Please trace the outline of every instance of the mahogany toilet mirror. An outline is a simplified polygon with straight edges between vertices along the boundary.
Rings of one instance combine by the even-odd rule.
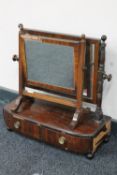
[[[98,86],[98,80],[99,76],[98,73],[99,65],[100,47],[100,43],[106,40],[105,36],[103,36],[102,40],[93,38],[86,38],[85,35],[81,35],[80,37],[60,34],[52,33],[41,31],[37,31],[24,28],[22,24],[19,25],[20,30],[19,35],[19,59],[18,59],[16,55],[13,58],[14,61],[19,60],[19,91],[21,98],[19,98],[19,104],[15,110],[17,110],[21,103],[23,97],[31,97],[52,102],[67,106],[74,107],[75,111],[73,118],[70,125],[73,129],[76,126],[80,118],[79,116],[83,109],[83,102],[100,105],[98,109],[101,107],[99,101],[101,101],[101,97],[100,100],[97,95],[99,89]]]
[[[13,57],[13,61],[19,61],[19,96],[14,100],[5,106],[3,110],[5,122],[8,130],[12,130],[20,133],[35,139],[40,140],[60,148],[77,153],[85,154],[87,158],[91,159],[101,143],[109,140],[111,129],[111,117],[104,115],[101,106],[102,102],[103,82],[106,78],[109,82],[113,78],[105,73],[105,60],[106,36],[104,35],[99,39],[86,37],[85,35],[77,36],[73,36],[64,34],[60,34],[43,31],[37,31],[24,28],[22,24],[19,24],[19,56],[15,55]],[[95,107],[92,111],[92,106]]]

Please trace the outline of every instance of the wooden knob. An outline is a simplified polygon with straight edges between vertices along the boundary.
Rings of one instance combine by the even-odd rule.
[[[14,128],[17,129],[21,128],[20,127],[20,121],[16,121],[14,124]]]
[[[109,74],[110,75],[104,74],[103,79],[106,79],[107,81],[111,81],[112,77],[112,76],[113,75]]]
[[[19,24],[18,26],[21,32],[22,29],[23,31],[23,24]]]
[[[59,143],[59,144],[63,145],[65,143],[66,139],[65,137],[61,136],[58,141]]]
[[[110,81],[111,81],[112,77],[112,75],[110,74],[108,75],[107,76],[107,80]]]

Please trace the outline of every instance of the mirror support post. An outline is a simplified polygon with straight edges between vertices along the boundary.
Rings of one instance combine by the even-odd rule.
[[[96,114],[97,118],[99,121],[103,119],[103,114],[101,106],[102,102],[102,95],[103,89],[103,85],[104,77],[103,79],[104,74],[104,70],[105,66],[104,68],[105,58],[105,50],[106,44],[105,42],[107,38],[104,34],[101,38],[100,45],[99,61],[98,70],[98,75],[97,90],[97,100],[96,104],[97,102]]]
[[[78,61],[79,67],[78,65],[78,70],[77,74],[79,75],[78,77],[76,86],[77,90],[76,89],[77,93],[77,105],[76,110],[73,116],[72,120],[70,124],[70,128],[73,129],[75,129],[79,123],[80,122],[83,111],[82,104],[83,100],[82,93],[83,95],[83,90],[84,74],[84,67],[85,63],[86,49],[86,38],[84,34],[82,35],[81,36],[80,51],[80,56]]]
[[[35,101],[34,100],[34,99],[30,97],[26,97],[22,95],[21,95],[15,100],[15,104],[12,108],[12,112],[18,112],[18,111],[20,108],[23,102],[27,103],[26,102],[28,103],[28,101],[31,102]]]

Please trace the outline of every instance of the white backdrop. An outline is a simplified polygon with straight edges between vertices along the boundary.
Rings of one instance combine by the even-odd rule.
[[[104,86],[103,101],[103,109],[104,113],[110,115],[115,119],[117,119],[117,101],[116,97],[117,87],[117,0],[56,0],[0,0],[0,86],[15,90],[18,90],[18,64],[12,62],[12,55],[18,53],[18,30],[17,26],[19,23],[23,23],[25,27],[30,28],[52,31],[71,34],[79,35],[83,33],[89,36],[94,37],[101,37],[102,34],[106,34],[108,36],[107,45],[106,73],[112,73],[113,77],[112,81],[108,84],[105,80]]]

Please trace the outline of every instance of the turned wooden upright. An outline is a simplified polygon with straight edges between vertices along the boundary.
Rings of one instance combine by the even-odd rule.
[[[97,102],[96,115],[98,120],[102,120],[103,118],[103,114],[101,104],[102,106],[102,99],[103,87],[103,83],[106,78],[109,82],[111,80],[112,76],[111,74],[107,75],[105,72],[105,50],[106,44],[105,42],[107,38],[104,34],[101,38],[100,45],[99,60],[98,76],[97,85],[97,97],[96,104]]]

